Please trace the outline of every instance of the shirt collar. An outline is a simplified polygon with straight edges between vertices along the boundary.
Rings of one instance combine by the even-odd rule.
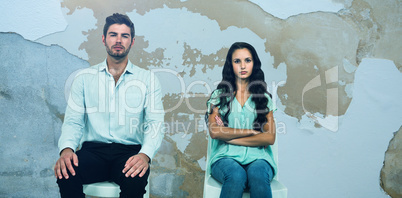
[[[130,61],[129,59],[126,67],[126,72],[132,74],[134,73],[134,66]]]
[[[123,74],[127,73],[132,74],[134,73],[134,66],[130,61],[129,59],[128,62],[124,72],[123,73]],[[106,71],[107,69],[107,65],[106,58],[100,65],[98,69],[98,71]]]

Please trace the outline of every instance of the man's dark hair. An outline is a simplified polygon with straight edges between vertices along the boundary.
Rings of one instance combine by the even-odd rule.
[[[131,32],[131,39],[133,39],[135,35],[135,31],[133,22],[130,19],[127,15],[120,14],[118,13],[114,13],[114,14],[106,18],[106,22],[104,26],[103,33],[103,34],[106,39],[106,35],[108,30],[111,25],[116,24],[124,24],[128,26],[130,28]]]

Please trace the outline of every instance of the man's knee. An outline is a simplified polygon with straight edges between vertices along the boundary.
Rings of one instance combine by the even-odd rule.
[[[120,185],[121,193],[121,197],[142,197],[146,192],[145,188],[148,183],[148,179],[150,170],[148,169],[145,175],[141,177],[137,176],[133,177],[126,177],[123,173],[119,181],[115,182]]]

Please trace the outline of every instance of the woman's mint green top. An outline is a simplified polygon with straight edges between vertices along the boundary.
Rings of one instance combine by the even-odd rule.
[[[277,172],[277,167],[272,151],[271,146],[266,147],[262,146],[257,147],[243,146],[229,144],[224,141],[210,138],[211,142],[210,161],[209,166],[218,160],[222,158],[231,158],[243,165],[249,164],[257,159],[263,159],[267,161],[272,167],[275,175]],[[250,96],[242,108],[241,103],[240,105],[235,96],[231,104],[231,111],[228,117],[228,128],[245,129],[253,129],[253,123],[257,115],[255,108],[255,105]],[[216,106],[220,101],[219,96],[222,90],[215,90],[212,94],[210,99],[207,102],[208,110],[210,114],[211,112],[212,105]],[[266,93],[265,95],[268,99],[268,107],[270,111],[275,111],[276,109],[270,97]],[[228,108],[222,109],[218,106],[220,115],[224,115],[225,110]]]

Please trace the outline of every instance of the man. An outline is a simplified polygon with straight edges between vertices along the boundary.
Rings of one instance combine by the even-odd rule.
[[[108,55],[104,62],[86,69],[78,73],[71,87],[70,95],[67,106],[59,144],[60,157],[57,161],[54,169],[61,196],[75,198],[84,197],[82,185],[102,181],[113,181],[119,185],[121,190],[120,197],[143,197],[150,169],[149,162],[154,156],[162,141],[164,125],[163,121],[164,117],[163,106],[161,100],[161,91],[159,82],[153,74],[132,64],[127,56],[134,43],[134,25],[127,16],[115,13],[111,16],[107,17],[103,32],[102,40]]]

